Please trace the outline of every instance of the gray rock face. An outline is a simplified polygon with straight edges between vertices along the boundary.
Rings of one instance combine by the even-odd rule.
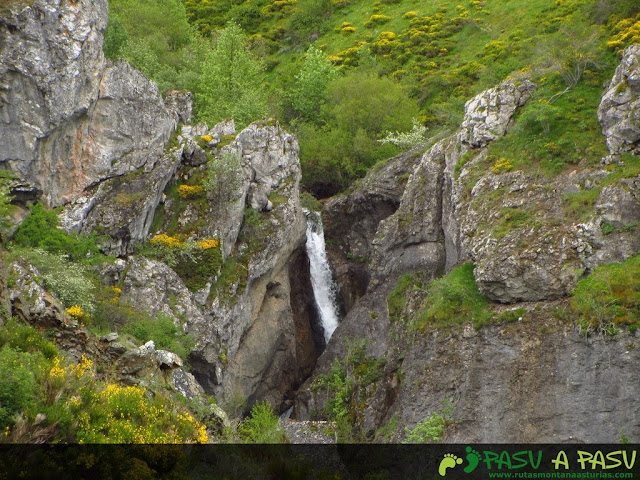
[[[31,265],[24,266],[14,262],[9,269],[10,275],[14,278],[15,284],[9,291],[9,299],[11,303],[12,314],[29,323],[52,327],[62,325],[74,328],[78,326],[77,321],[66,315],[64,307],[59,300],[44,289],[36,280],[40,275],[37,269]]]
[[[637,359],[638,337],[624,334],[619,338],[592,337],[586,338],[569,325],[553,325],[553,321],[540,319],[507,326],[485,328],[476,333],[471,327],[460,332],[439,332],[420,338],[408,349],[404,361],[405,365],[422,365],[422,369],[404,368],[405,377],[398,392],[398,409],[389,413],[388,418],[397,415],[398,424],[413,427],[434,412],[440,411],[447,399],[453,403],[453,426],[447,430],[443,442],[573,442],[618,442],[621,428],[634,439],[640,432],[632,417],[638,402],[635,391],[638,379],[632,365]],[[545,323],[552,333],[541,334],[540,323]],[[396,442],[403,437],[403,432],[397,432]]]
[[[224,204],[216,203],[211,206],[218,215],[207,218],[198,235],[221,238],[224,256],[246,263],[238,267],[242,275],[223,288],[213,285],[204,307],[204,318],[188,318],[187,328],[198,341],[192,357],[193,372],[206,390],[226,402],[238,396],[247,399],[248,408],[258,399],[267,399],[278,408],[304,369],[308,372],[313,353],[309,354],[310,326],[297,325],[293,317],[293,309],[300,310],[292,296],[291,269],[305,240],[305,221],[299,199],[300,166],[296,139],[276,126],[256,122],[243,130],[230,145],[223,147],[222,152],[233,152],[239,157],[242,177],[237,189]],[[246,208],[253,208],[256,216],[251,225],[243,225]],[[206,129],[186,132],[191,135],[208,133]],[[221,126],[221,134],[228,127]]]
[[[349,194],[332,197],[324,206],[322,213],[325,236],[332,240],[327,246],[327,251],[341,294],[343,307],[348,312],[357,300],[365,294],[369,284],[371,274],[369,265],[374,251],[373,244],[380,222],[394,213],[399,207],[407,180],[420,156],[415,150],[400,155],[390,160],[383,167],[372,169],[365,177]]]
[[[640,118],[638,114],[640,107],[640,45],[634,45],[627,48],[623,53],[621,64],[617,68],[611,81],[602,98],[598,111],[598,116],[610,153],[616,155],[626,152],[640,154]]]
[[[205,321],[202,313],[193,300],[191,292],[186,288],[178,275],[164,263],[140,257],[130,257],[127,263],[126,274],[122,283],[122,292],[120,296],[120,302],[148,312],[152,316],[163,313],[173,318],[175,323],[179,325],[187,321],[197,323]]]
[[[125,256],[133,252],[135,244],[146,239],[152,223],[155,211],[162,197],[164,189],[174,174],[180,162],[182,151],[178,148],[147,164],[142,168],[122,177],[116,177],[101,183],[88,191],[68,206],[60,216],[60,225],[67,230],[86,232],[96,232],[105,236],[101,246],[106,253],[118,256]]]
[[[42,141],[54,135],[60,135],[67,130],[68,121],[85,116],[97,97],[104,64],[102,49],[102,36],[107,20],[107,2],[86,0],[61,3],[55,0],[38,0],[30,6],[17,2],[4,9],[0,21],[0,75],[2,84],[0,98],[0,142],[1,162],[51,199],[53,204],[59,205],[64,195],[78,190],[80,186],[64,178],[70,169],[71,160],[53,159],[52,163],[40,153]],[[49,192],[57,183],[49,179],[66,180],[60,187],[61,192]]]
[[[576,225],[575,232],[577,240],[577,250],[581,260],[587,269],[591,269],[607,263],[623,261],[640,252],[640,237],[637,231],[637,227],[640,223],[640,177],[621,179],[615,183],[604,187],[595,205],[593,217],[587,222]]]
[[[461,142],[474,148],[483,147],[506,133],[512,116],[516,108],[523,105],[530,97],[536,87],[531,83],[526,81],[518,86],[507,81],[497,87],[487,90],[476,96],[465,104],[465,115],[458,138]]]
[[[103,32],[107,17],[107,1],[84,1],[60,3],[53,0],[37,0],[32,6],[20,8],[17,2],[0,21],[0,35],[2,39],[0,76],[3,80],[2,97],[0,104],[0,142],[1,160],[51,206],[58,206],[76,199],[85,189],[111,177],[122,175],[158,158],[179,118],[188,116],[183,104],[178,112],[170,112],[165,106],[156,86],[124,61],[111,64],[105,62],[102,51]]]

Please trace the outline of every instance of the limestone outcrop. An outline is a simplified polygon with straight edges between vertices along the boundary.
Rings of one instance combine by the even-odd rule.
[[[598,112],[598,117],[611,155],[618,155],[625,152],[640,154],[640,119],[637,112],[640,108],[640,45],[634,45],[627,48],[623,53],[621,63],[617,68],[603,96]]]
[[[233,257],[233,262],[241,262],[234,278],[220,279],[212,285],[204,311],[205,319],[189,318],[187,327],[198,341],[192,357],[193,372],[206,390],[227,401],[239,396],[246,399],[248,407],[259,399],[266,399],[276,406],[280,406],[295,384],[300,382],[304,371],[307,375],[316,358],[312,329],[309,321],[294,321],[293,310],[310,320],[314,315],[294,297],[306,294],[291,283],[304,279],[304,272],[296,272],[294,265],[300,264],[299,253],[304,247],[306,225],[299,197],[300,168],[297,141],[275,124],[255,123],[243,130],[230,145],[223,147],[220,155],[232,154],[241,160],[241,167],[244,177],[223,204],[214,202],[211,208],[227,214],[212,218],[200,230],[205,234],[223,239],[223,257]]]
[[[102,52],[103,35],[107,17],[107,2],[103,0],[94,1],[60,2],[53,0],[37,0],[30,5],[20,2],[11,3],[0,17],[0,34],[3,47],[0,52],[0,77],[3,83],[0,105],[0,150],[5,167],[16,172],[22,183],[22,189],[31,191],[34,199],[39,197],[50,206],[59,206],[77,199],[85,190],[106,180],[152,164],[159,158],[170,135],[180,118],[185,117],[184,104],[170,97],[168,104],[180,112],[167,109],[156,85],[123,61],[107,62]]]

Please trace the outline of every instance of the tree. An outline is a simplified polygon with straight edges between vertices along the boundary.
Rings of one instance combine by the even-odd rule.
[[[266,94],[262,84],[264,77],[264,67],[251,53],[248,46],[247,36],[237,24],[229,23],[226,28],[220,31],[214,46],[207,54],[202,70],[202,88],[205,95],[202,116],[205,121],[214,124],[227,118],[234,118],[237,127],[242,128],[252,121],[265,116],[267,111],[266,102]]]
[[[322,123],[322,108],[325,103],[325,98],[327,87],[337,76],[337,70],[333,64],[327,59],[324,53],[312,46],[306,51],[304,64],[299,72],[295,77],[295,83],[288,96],[293,112],[293,116],[303,121],[310,122],[316,124]]]
[[[406,131],[412,127],[412,119],[418,116],[418,106],[410,99],[402,86],[388,78],[380,78],[376,74],[357,70],[330,83],[327,88],[324,112],[326,119],[325,125],[317,126],[309,123],[300,125],[297,132],[300,138],[301,160],[303,167],[303,184],[317,196],[324,197],[335,194],[357,178],[362,177],[370,167],[378,161],[395,155],[400,150],[392,144],[383,144],[377,141],[389,131]]]

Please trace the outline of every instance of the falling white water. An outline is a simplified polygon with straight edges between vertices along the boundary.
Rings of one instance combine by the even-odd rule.
[[[324,330],[324,337],[327,344],[338,324],[338,316],[335,299],[336,295],[336,286],[333,281],[327,258],[325,247],[325,241],[321,217],[318,212],[312,212],[304,210],[305,215],[307,219],[306,240],[306,246],[310,264],[310,275],[315,301],[319,311],[321,323]]]

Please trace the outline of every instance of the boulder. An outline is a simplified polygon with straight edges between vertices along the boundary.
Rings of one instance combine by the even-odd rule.
[[[640,109],[640,45],[633,45],[624,50],[620,64],[617,68],[602,98],[598,111],[598,116],[607,145],[611,154],[616,155],[627,152],[636,154],[640,154],[640,117],[637,113]]]
[[[200,323],[205,322],[203,314],[194,301],[191,294],[177,274],[169,267],[161,262],[138,256],[134,256],[129,258],[125,275],[122,282],[122,292],[120,296],[120,303],[130,305],[153,316],[163,313],[171,317],[178,326],[187,322]]]

